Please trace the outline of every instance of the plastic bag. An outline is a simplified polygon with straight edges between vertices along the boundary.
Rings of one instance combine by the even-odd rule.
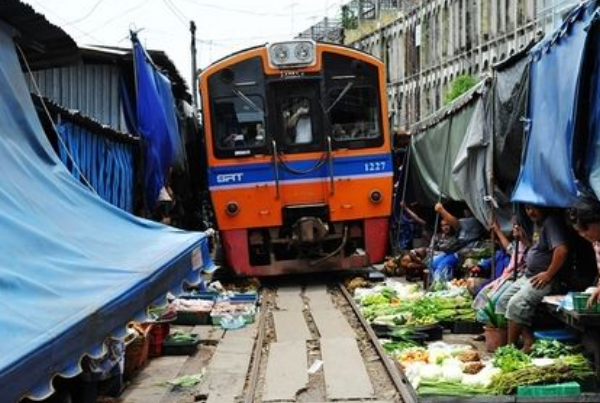
[[[245,321],[242,315],[224,315],[221,320],[220,324],[223,329],[232,330],[238,329],[244,327],[245,325]]]

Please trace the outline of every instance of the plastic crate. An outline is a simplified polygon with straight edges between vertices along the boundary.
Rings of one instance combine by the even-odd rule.
[[[205,325],[209,323],[210,311],[177,311],[177,318],[174,323],[178,325]]]
[[[163,355],[191,355],[195,353],[200,340],[197,334],[191,334],[193,340],[187,341],[174,341],[167,338],[163,343]]]
[[[451,333],[456,334],[479,334],[483,333],[483,326],[481,323],[474,321],[455,321],[451,329]]]
[[[148,335],[149,337],[149,344],[148,357],[157,357],[162,355],[162,345],[164,341],[168,336],[170,331],[170,327],[169,323],[154,323],[152,328]]]
[[[517,389],[517,396],[522,397],[550,397],[573,396],[577,396],[581,394],[581,386],[576,382],[569,382],[560,384],[542,385],[520,386]]]
[[[217,293],[209,292],[195,292],[191,293],[185,294],[179,296],[178,298],[185,299],[199,299],[203,300],[214,301],[217,299],[218,295]]]
[[[587,302],[591,294],[577,293],[573,293],[573,304],[575,312],[586,313],[600,313],[600,303],[593,304],[591,308],[587,309]]]
[[[252,303],[256,304],[258,301],[258,295],[255,293],[239,293],[227,297],[224,299],[228,300],[233,303]]]

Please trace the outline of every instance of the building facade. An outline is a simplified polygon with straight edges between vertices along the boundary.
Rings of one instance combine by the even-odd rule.
[[[420,1],[408,0],[400,1],[356,0],[346,5],[354,10],[355,24],[345,29],[344,39],[346,44],[368,52],[383,60],[387,67],[389,105],[393,129],[406,129],[443,106],[445,95],[457,77],[467,75],[480,79],[488,73],[493,65],[525,49],[543,35],[545,31],[555,27],[578,0],[424,0]],[[365,9],[372,9],[374,18],[366,18]]]

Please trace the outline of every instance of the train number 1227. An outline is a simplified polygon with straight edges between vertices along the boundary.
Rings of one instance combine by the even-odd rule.
[[[368,162],[364,164],[365,170],[365,172],[377,172],[384,171],[386,167],[386,162],[384,161],[377,161],[373,162]]]

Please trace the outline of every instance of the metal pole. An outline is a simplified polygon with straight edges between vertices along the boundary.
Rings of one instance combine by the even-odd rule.
[[[197,58],[196,39],[196,26],[194,21],[190,21],[191,45],[191,72],[192,76],[191,77],[192,88],[191,88],[193,99],[194,110],[197,111],[198,109],[198,102],[197,79],[197,63],[196,56]]]

